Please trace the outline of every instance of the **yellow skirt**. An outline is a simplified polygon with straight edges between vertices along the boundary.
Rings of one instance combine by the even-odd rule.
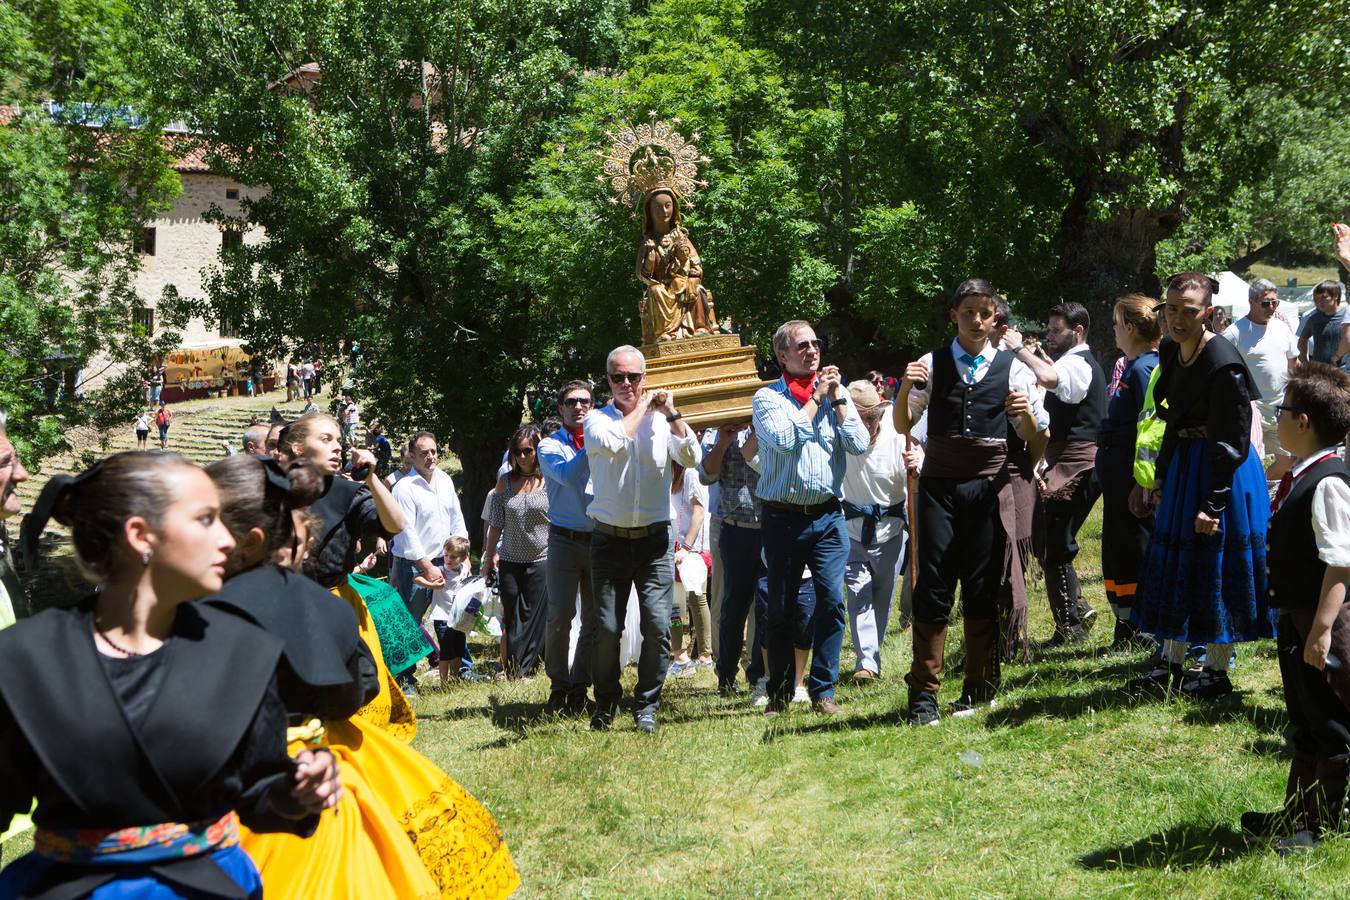
[[[375,628],[357,591],[345,583],[333,592],[348,602],[358,615],[361,636],[372,651],[380,677],[380,693],[348,721],[325,723],[327,745],[337,756],[345,792],[337,808],[323,813],[316,835],[304,840],[292,836],[245,834],[243,845],[261,871],[268,898],[450,898],[454,897],[503,898],[519,887],[520,879],[496,822],[486,808],[425,757],[408,746],[416,730],[415,714],[384,663]],[[292,755],[303,745],[293,744]]]

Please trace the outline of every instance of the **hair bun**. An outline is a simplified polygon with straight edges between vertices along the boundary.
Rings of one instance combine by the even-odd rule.
[[[310,461],[301,459],[292,461],[286,464],[284,469],[289,485],[289,501],[292,509],[304,508],[317,501],[323,492],[324,484],[316,466]]]

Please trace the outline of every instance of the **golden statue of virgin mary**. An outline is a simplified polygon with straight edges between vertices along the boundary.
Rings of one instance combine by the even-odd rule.
[[[687,197],[706,183],[697,181],[697,162],[707,162],[692,143],[688,143],[665,122],[624,127],[609,135],[614,142],[604,159],[602,181],[608,180],[618,193],[610,202],[622,201],[631,208],[642,210],[642,229],[634,272],[646,291],[640,305],[644,344],[649,344],[717,332],[712,293],[703,285],[703,270],[698,253],[681,221],[681,198],[690,207]]]

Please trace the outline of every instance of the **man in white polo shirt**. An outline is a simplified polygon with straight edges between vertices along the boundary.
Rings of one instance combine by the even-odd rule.
[[[404,514],[405,527],[393,540],[390,551],[390,583],[397,589],[415,620],[420,623],[431,600],[431,588],[415,584],[413,579],[421,575],[425,583],[434,587],[444,583],[440,568],[443,561],[443,546],[447,538],[456,535],[467,538],[468,533],[458,497],[449,474],[438,468],[438,449],[435,436],[428,432],[420,432],[410,440],[413,469],[393,486],[392,495]],[[461,659],[449,659],[450,669],[464,679],[472,675],[472,660],[462,632],[457,632]],[[406,692],[416,693],[415,681],[410,670],[395,675]]]
[[[613,401],[589,412],[583,422],[584,441],[590,464],[593,498],[586,512],[594,523],[591,545],[592,576],[597,628],[593,673],[596,708],[590,727],[606,731],[612,724],[622,698],[620,679],[620,639],[631,588],[637,587],[642,639],[634,698],[634,718],[639,731],[654,733],[661,690],[671,660],[670,623],[674,584],[673,542],[669,519],[673,461],[694,470],[702,458],[699,442],[675,406],[669,391],[644,392],[645,358],[635,347],[623,345],[610,352],[606,365]]]
[[[1292,463],[1292,459],[1280,446],[1276,422],[1279,411],[1275,408],[1282,401],[1286,382],[1299,354],[1298,341],[1292,330],[1276,314],[1280,303],[1276,286],[1266,279],[1258,279],[1249,286],[1249,313],[1231,324],[1221,335],[1236,346],[1246,361],[1262,397],[1255,405],[1260,417],[1265,455],[1270,459],[1266,478],[1277,482]]]

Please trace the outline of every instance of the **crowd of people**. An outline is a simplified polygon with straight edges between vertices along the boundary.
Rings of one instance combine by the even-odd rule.
[[[1231,693],[1236,644],[1276,639],[1295,753],[1281,809],[1243,815],[1243,828],[1290,851],[1340,825],[1350,783],[1350,478],[1344,457],[1350,410],[1349,329],[1337,320],[1340,287],[1319,286],[1317,314],[1294,333],[1279,318],[1273,285],[1254,283],[1247,315],[1220,328],[1214,323],[1214,279],[1192,271],[1167,278],[1162,299],[1132,293],[1113,304],[1114,371],[1100,366],[1087,309],[1071,301],[1052,307],[1040,342],[1010,327],[1007,301],[984,279],[965,280],[949,299],[954,338],[906,365],[902,377],[845,379],[808,321],[786,321],[771,340],[781,376],[755,393],[750,420],[695,430],[669,390],[649,387],[642,351],[619,345],[605,359],[608,403],[583,379],[563,385],[551,425],[523,424],[511,436],[484,511],[480,577],[499,591],[503,620],[496,661],[473,659],[461,595],[474,580],[468,523],[432,432],[413,433],[392,472],[392,445],[376,420],[361,438],[358,405],[344,394],[337,418],[316,410],[247,429],[239,452],[202,469],[176,454],[145,452],[149,418],[136,418],[139,447],[48,483],[23,524],[27,554],[50,518],[69,527],[75,556],[98,590],[72,605],[27,616],[5,552],[0,559],[0,689],[0,771],[0,822],[33,811],[36,849],[0,871],[0,896],[275,896],[415,897],[508,894],[520,881],[491,813],[411,746],[418,664],[427,658],[442,682],[546,676],[548,714],[584,716],[595,731],[614,729],[625,709],[621,664],[631,654],[638,670],[628,711],[638,732],[657,732],[666,681],[709,669],[722,693],[778,718],[798,703],[835,717],[845,630],[850,635],[855,683],[881,680],[887,632],[910,631],[903,720],[922,727],[996,706],[1006,661],[1031,659],[1027,585],[1042,572],[1057,647],[1081,646],[1099,619],[1077,574],[1078,532],[1102,500],[1101,568],[1116,650],[1137,650],[1148,662],[1121,690],[1210,703]],[[27,476],[0,423],[0,512],[19,513],[14,487]],[[958,619],[964,636],[959,692],[940,704],[948,631]],[[295,386],[311,400],[319,369],[299,366]],[[1350,229],[1337,226],[1337,251],[1350,266]],[[363,576],[383,556],[389,584]]]

